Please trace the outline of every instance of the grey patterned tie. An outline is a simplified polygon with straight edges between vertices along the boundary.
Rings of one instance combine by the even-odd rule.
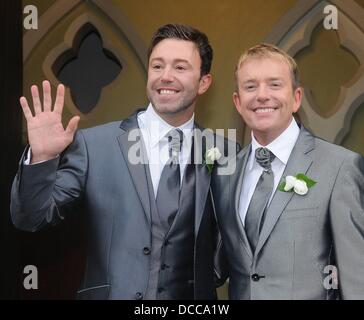
[[[274,184],[274,176],[273,172],[271,168],[271,163],[275,157],[271,151],[266,148],[258,148],[255,152],[255,156],[256,160],[264,169],[259,179],[254,192],[251,199],[247,212],[245,220],[245,228],[249,242],[254,253],[258,241],[261,228],[264,222],[265,214],[266,209],[271,195],[273,190]]]
[[[167,133],[169,149],[169,158],[163,169],[159,182],[156,200],[158,211],[161,219],[167,226],[171,226],[179,207],[180,189],[180,175],[179,156],[183,140],[183,132],[179,129],[173,129]]]

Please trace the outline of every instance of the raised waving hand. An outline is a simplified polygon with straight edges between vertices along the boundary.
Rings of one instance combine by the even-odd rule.
[[[63,84],[58,85],[55,103],[52,110],[51,87],[49,81],[43,81],[42,85],[43,89],[43,106],[40,99],[38,87],[34,84],[31,88],[31,92],[34,112],[33,114],[25,97],[21,97],[20,101],[27,124],[27,128],[28,138],[32,154],[31,163],[47,160],[54,158],[62,152],[73,140],[80,118],[79,116],[74,116],[69,122],[65,130],[62,123],[62,115],[64,104],[65,89]]]

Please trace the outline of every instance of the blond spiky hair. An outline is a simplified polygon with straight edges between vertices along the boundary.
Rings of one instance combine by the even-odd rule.
[[[257,45],[250,48],[241,55],[238,61],[235,71],[235,75],[236,85],[238,89],[238,79],[237,75],[238,71],[247,60],[253,58],[263,58],[278,57],[287,63],[291,72],[292,84],[294,90],[300,86],[299,73],[298,67],[294,59],[289,55],[285,52],[279,48],[271,44],[262,43]]]

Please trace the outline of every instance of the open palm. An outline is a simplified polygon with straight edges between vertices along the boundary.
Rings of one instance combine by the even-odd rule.
[[[32,101],[33,99],[34,116],[32,113],[26,98],[21,96],[20,101],[27,123],[27,128],[28,138],[32,153],[32,163],[52,159],[62,152],[73,140],[80,119],[78,115],[71,119],[65,130],[62,124],[62,114],[64,103],[65,88],[62,84],[58,85],[56,98],[53,110],[52,109],[51,87],[49,81],[43,81],[43,108],[40,100],[38,87],[34,85],[31,87]]]

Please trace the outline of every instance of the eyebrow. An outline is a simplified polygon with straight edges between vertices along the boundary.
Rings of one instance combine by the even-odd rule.
[[[283,78],[279,77],[272,77],[267,79],[269,81],[284,81]],[[241,83],[245,84],[251,82],[257,82],[257,79],[255,78],[252,78],[245,80]]]
[[[267,79],[270,81],[283,81],[284,79],[280,77],[272,77]]]
[[[182,62],[187,64],[190,65],[191,65],[189,61],[185,59],[175,59],[174,58],[173,63],[178,63]],[[156,57],[152,59],[151,58],[150,62],[157,61],[166,61],[162,58],[160,57]]]

